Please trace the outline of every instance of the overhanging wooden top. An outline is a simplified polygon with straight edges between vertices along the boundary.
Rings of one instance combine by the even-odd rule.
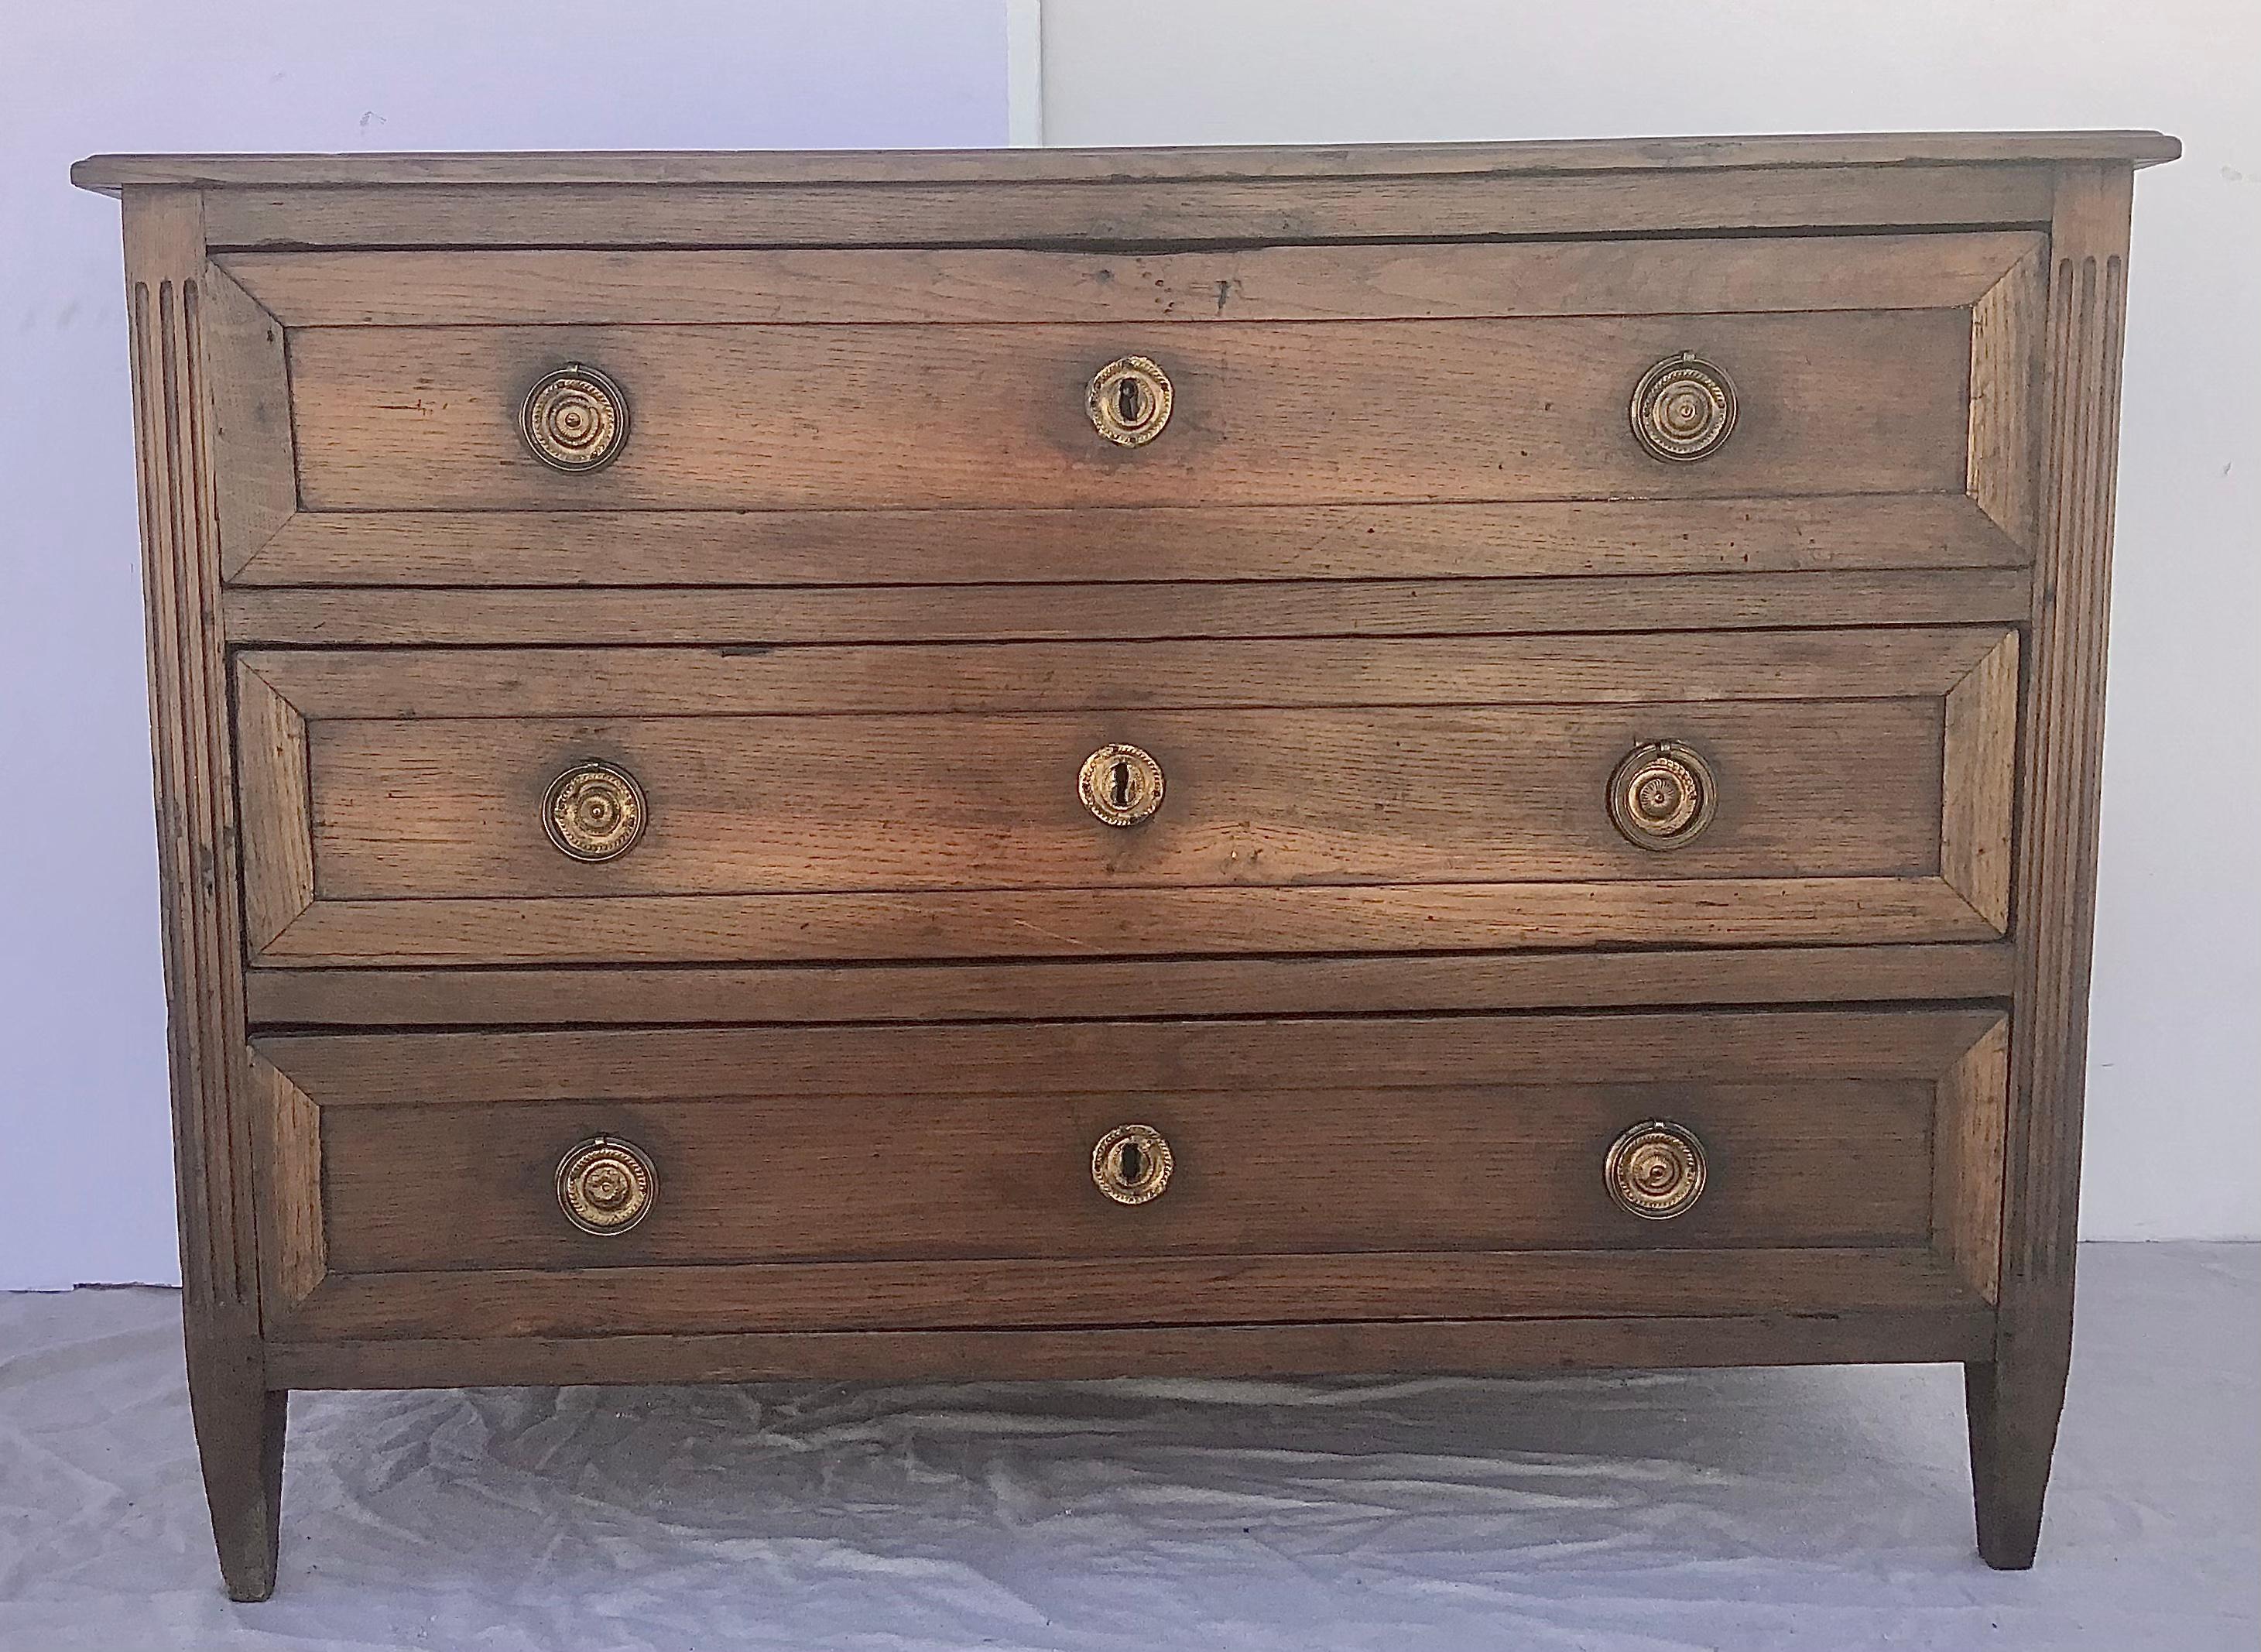
[[[2034,162],[2108,162],[2143,167],[2178,158],[2180,141],[2154,130],[1704,137],[1404,145],[849,151],[707,151],[94,155],[72,167],[74,183],[111,194],[135,185],[262,189],[434,185],[671,184],[698,186],[1009,182],[1123,182],[1586,173]]]

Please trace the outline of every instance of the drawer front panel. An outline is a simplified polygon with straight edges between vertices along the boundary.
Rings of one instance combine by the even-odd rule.
[[[211,272],[207,303],[227,485],[219,497],[225,577],[240,585],[752,585],[1393,578],[2014,566],[2030,559],[2034,517],[2031,429],[2043,237],[2008,232],[1759,239],[1248,247],[1138,255],[1015,249],[611,252],[590,249],[226,255]],[[1694,463],[1654,457],[1634,432],[1635,390],[1651,368],[1685,351],[1702,356],[1736,392],[1728,439]],[[562,471],[537,457],[521,420],[535,386],[574,363],[609,381],[628,416],[609,463]],[[1167,377],[1171,404],[1152,442],[1119,446],[1094,426],[1094,375],[1136,356]]]
[[[1337,1022],[1087,1024],[986,1027],[270,1038],[255,1046],[306,1129],[298,1191],[329,1275],[862,1264],[928,1268],[1138,1259],[1479,1253],[1861,1250],[1964,1268],[1977,1291],[1987,1254],[1972,1193],[1999,1153],[2002,1021],[1994,1011],[1706,1013]],[[559,1167],[584,1141],[628,1144],[652,1172],[649,1210],[617,1233],[585,1232],[560,1204]],[[1702,1164],[1701,1189],[1677,1215],[1641,1217],[1611,1191],[1611,1145],[1659,1121],[1683,1133]],[[1094,1173],[1094,1147],[1124,1124],[1152,1126],[1170,1160],[1159,1192],[1138,1203],[1110,1198]],[[1168,1303],[1084,1303],[1074,1314],[1167,1320]]]
[[[1765,643],[1676,638],[1525,639],[1504,650],[1410,640],[1384,650],[1318,643],[1161,652],[1152,682],[1125,649],[892,650],[886,694],[981,703],[938,713],[849,711],[875,698],[860,677],[811,678],[792,649],[721,663],[710,653],[500,657],[488,691],[423,693],[413,686],[427,656],[358,657],[249,655],[238,684],[254,944],[275,961],[472,962],[1431,949],[1605,938],[1632,943],[1984,938],[2005,927],[2016,649],[2010,634],[1975,629]],[[604,842],[561,839],[556,801],[593,763],[637,817]],[[1658,836],[1629,819],[1624,786],[1659,742],[1673,754],[1651,777],[1697,814]],[[1103,793],[1131,783],[1121,744],[1152,764],[1156,795],[1119,811]],[[513,708],[548,696],[518,672],[569,678],[583,659],[592,674],[542,715]]]
[[[433,1105],[331,1109],[324,1122],[331,1266],[347,1272],[719,1261],[879,1260],[1743,1244],[1918,1244],[1927,1233],[1929,1088],[1916,1081],[1503,1088],[1412,1092],[1277,1092],[1231,1098],[1099,1094],[1016,1098],[845,1098],[814,1111],[800,1100]],[[1604,1189],[1604,1158],[1614,1137],[1662,1110],[1697,1131],[1707,1149],[1710,1186],[1684,1219],[1657,1225],[1618,1210]],[[554,1184],[559,1160],[580,1140],[603,1134],[634,1141],[655,1160],[665,1210],[621,1237],[593,1241],[562,1218]],[[1171,1184],[1151,1206],[1121,1207],[1100,1194],[1090,1171],[1095,1144],[1124,1122],[1154,1125],[1174,1151]]]
[[[1361,882],[1932,874],[1938,867],[1942,708],[1938,699],[1767,704],[1063,714],[1037,717],[865,717],[319,722],[310,729],[313,860],[318,894],[340,900],[741,894],[904,889],[1186,887]],[[1663,732],[1699,750],[1718,778],[1719,804],[1706,830],[1669,857],[1639,850],[1613,828],[1604,798],[1611,770],[1631,750]],[[588,866],[562,856],[543,832],[543,799],[556,777],[592,753],[635,774],[649,801],[645,838],[616,862]],[[1161,808],[1128,830],[1103,824],[1078,797],[1079,770],[1088,755],[1120,736],[1152,753],[1166,778]]]
[[[291,334],[300,499],[318,510],[1056,506],[1202,503],[1240,505],[1963,492],[1967,476],[1970,337],[1967,315],[1946,311],[1236,325],[1174,329],[1160,341],[1121,326],[309,328]],[[630,431],[614,462],[585,474],[563,474],[536,457],[519,432],[520,405],[545,375],[571,362],[599,366],[628,399]],[[1691,349],[1726,371],[1737,392],[1733,434],[1701,463],[1662,462],[1634,437],[1628,399],[1648,368]],[[1094,374],[1125,356],[1159,363],[1173,391],[1166,425],[1145,445],[1121,446],[1096,431],[1089,406]]]

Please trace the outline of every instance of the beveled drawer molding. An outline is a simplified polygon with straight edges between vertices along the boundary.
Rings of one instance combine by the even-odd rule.
[[[295,514],[231,578],[231,597],[246,600],[260,586],[352,587],[447,587],[449,600],[467,600],[467,587],[561,586],[750,586],[771,602],[800,585],[918,586],[930,600],[956,586],[1005,584],[1058,589],[1057,581],[1135,582],[1555,579],[1554,590],[1533,593],[1534,607],[1570,595],[1561,577],[1931,570],[2018,571],[2031,556],[1961,493],[1761,499],[1238,507],[713,512],[669,509]],[[1919,601],[1917,581],[1873,588]],[[1139,547],[1134,567],[1107,549],[1128,542]]]
[[[1849,493],[1856,518],[1877,498],[1967,495],[2021,547],[2032,534],[2028,422],[2040,236],[2004,233],[1537,246],[1291,247],[1123,256],[1028,251],[240,254],[220,261],[242,320],[216,375],[257,418],[234,421],[232,469],[264,478],[227,539],[229,578],[352,581],[368,557],[415,558],[422,524],[395,543],[391,518],[460,506],[561,521],[487,524],[538,539],[548,556],[518,578],[539,585],[608,573],[571,573],[578,512],[627,507],[628,547],[603,557],[692,558],[721,584],[790,579],[764,564],[835,522],[739,523],[770,555],[721,555],[683,506],[952,506],[952,556],[1010,556],[964,507],[1205,506],[1302,512],[1317,502],[1491,500],[1536,506],[1598,493],[1585,514],[1634,530],[1641,496],[1748,501],[1762,532],[1775,495]],[[598,362],[653,403],[634,455],[594,474],[561,475],[527,450],[516,409],[565,350]],[[1625,391],[1658,356],[1707,348],[1746,385],[1742,434],[1702,465],[1658,464],[1625,427]],[[1172,337],[1173,374],[1198,401],[1150,451],[1089,442],[1085,383],[1135,324]],[[837,459],[892,437],[867,385],[922,383],[922,443],[863,474]],[[940,381],[895,358],[908,320],[956,323],[952,373]],[[1632,538],[1643,567],[1701,565],[1702,535]],[[1355,431],[1310,415],[1353,382],[1362,413]],[[1877,555],[1954,566],[1935,531]],[[1013,461],[1001,463],[991,433],[1024,428]],[[809,489],[822,476],[853,477],[854,497]],[[377,390],[406,374],[422,388],[404,399]],[[767,376],[790,376],[793,395],[763,395]],[[837,406],[811,401],[812,387],[838,386]],[[477,576],[510,580],[507,561]]]
[[[190,1404],[228,1591],[256,1600],[276,1584],[286,1390],[298,1386],[1516,1369],[1905,1360],[1963,1364],[1979,1551],[1997,1567],[2032,1562],[2069,1354],[2120,353],[2133,170],[2178,152],[2156,133],[2056,133],[1286,149],[892,154],[96,158],[75,176],[124,196]]]
[[[2015,634],[1979,628],[1782,636],[1484,640],[1185,645],[1174,655],[1095,649],[889,650],[866,678],[855,659],[661,650],[510,659],[293,652],[241,656],[237,697],[247,728],[242,804],[256,958],[271,963],[584,963],[1466,948],[1484,945],[1990,939],[2006,929],[2017,671]],[[1717,817],[1697,841],[1661,856],[1626,841],[1609,791],[1626,754],[1660,733],[1690,747],[1713,780]],[[556,774],[597,753],[652,794],[653,833],[631,854],[584,866],[559,857],[539,823]],[[1080,795],[1071,779],[1098,753],[1139,748],[1158,760],[1151,814]],[[1520,777],[1504,792],[1480,784],[1493,771]]]
[[[1999,1162],[2006,1044],[1999,1011],[1960,1010],[1537,1016],[1429,1020],[1033,1024],[1008,1032],[985,1026],[265,1037],[258,1052],[319,1114],[319,1191],[327,1239],[319,1279],[278,1331],[287,1339],[370,1332],[375,1310],[395,1335],[434,1332],[435,1272],[519,1270],[518,1328],[547,1335],[648,1330],[688,1311],[701,1332],[1107,1321],[1120,1307],[1090,1293],[1074,1261],[1131,1258],[1164,1296],[1171,1257],[1209,1278],[1177,1311],[1197,1320],[1247,1318],[1279,1293],[1295,1317],[1355,1317],[1344,1299],[1393,1281],[1404,1317],[1482,1312],[1483,1284],[1449,1268],[1425,1284],[1405,1261],[1566,1249],[1603,1253],[1583,1308],[1654,1310],[1660,1251],[1773,1253],[1793,1281],[1834,1250],[1865,1251],[1871,1290],[1898,1273],[1910,1301],[1946,1313],[1988,1295],[1997,1217],[1983,1199]],[[1667,1223],[1620,1210],[1603,1176],[1611,1143],[1669,1103],[1679,1125],[1702,1132],[1711,1164],[1705,1197]],[[596,1137],[628,1138],[657,1163],[668,1191],[632,1229],[590,1235],[558,1219],[554,1167]],[[1125,1109],[1166,1142],[1174,1167],[1161,1196],[1129,1210],[1093,1189],[1095,1147],[1123,1124]],[[903,1266],[879,1302],[833,1296],[823,1281],[853,1259]],[[662,1296],[637,1309],[609,1294],[590,1270],[621,1270]],[[696,1310],[653,1270],[697,1267],[707,1298]],[[1215,1268],[1233,1251],[1278,1259],[1245,1284]],[[1067,1069],[1109,1075],[1071,1097],[1052,1089]],[[406,1183],[384,1167],[413,1152],[425,1173]],[[1682,1052],[1706,1049],[1705,1076],[1690,1079]],[[1314,1143],[1355,1141],[1367,1151],[1314,1153]]]
[[[983,249],[895,251],[785,250],[231,253],[215,262],[291,327],[595,326],[612,324],[1191,323],[1403,320],[1623,313],[1911,309],[1973,305],[2046,239],[2034,231],[1946,235],[1809,236],[1768,243],[1761,255],[1745,241],[1247,247],[1202,252],[1094,254]]]

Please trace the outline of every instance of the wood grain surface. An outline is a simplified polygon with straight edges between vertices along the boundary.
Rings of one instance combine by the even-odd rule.
[[[301,502],[306,508],[836,507],[1321,503],[1965,491],[1970,327],[1965,312],[1939,311],[1229,325],[1168,328],[1164,341],[1138,326],[298,328],[288,334]],[[599,366],[626,391],[633,427],[620,457],[599,471],[563,476],[532,457],[516,427],[520,401],[542,374],[571,361]],[[1651,363],[1696,349],[1732,374],[1741,394],[1736,433],[1706,462],[1669,465],[1647,456],[1627,427],[1630,390]],[[1087,381],[1107,362],[1135,353],[1159,360],[1175,388],[1169,424],[1151,444],[1127,449],[1101,439],[1085,410]]]
[[[494,1275],[515,1333],[1140,1321],[1158,1312],[1093,1289],[1107,1268],[1169,1301],[1168,1318],[1241,1318],[1260,1300],[1297,1318],[1593,1311],[1699,1312],[1795,1305],[1825,1245],[1848,1273],[1908,1280],[1917,1301],[1946,1306],[1965,1246],[1984,1239],[1964,1196],[1992,1162],[1966,1121],[1975,1095],[1999,1092],[2002,1017],[1979,1011],[1793,1012],[993,1026],[266,1038],[260,1052],[319,1110],[327,1276],[294,1318],[291,1336],[414,1335],[422,1305],[479,1285],[443,1282],[459,1269]],[[1619,1130],[1649,1117],[1672,1117],[1705,1140],[1712,1181],[1689,1216],[1660,1225],[1626,1216],[1604,1196],[1600,1159]],[[635,1140],[658,1165],[659,1203],[639,1228],[602,1239],[577,1232],[557,1214],[549,1167],[574,1141],[599,1132]],[[1171,1186],[1149,1206],[1116,1206],[1090,1185],[1091,1141],[1130,1118],[1162,1129],[1177,1160]],[[1655,1258],[1647,1274],[1605,1260],[1619,1249]],[[1725,1262],[1722,1248],[1755,1247],[1750,1267]],[[1709,1258],[1698,1278],[1667,1256]],[[1534,1265],[1489,1268],[1525,1249]]]
[[[602,510],[297,513],[232,577],[234,586],[449,587],[449,600],[471,608],[465,588],[914,585],[925,603],[947,606],[937,587],[1001,583],[1172,582],[1180,606],[1198,599],[1184,584],[1237,580],[1431,580],[1619,576],[1614,600],[1631,606],[1636,591],[1622,576],[2021,567],[2030,557],[1969,499],[1947,495],[1820,495],[1800,499],[1550,501],[1482,505],[810,511]],[[646,592],[627,603],[606,593],[613,614],[632,616],[675,593]],[[1558,582],[1540,600],[1565,603],[1577,593]],[[252,611],[231,607],[231,628],[245,626]],[[396,589],[387,599],[417,607]]]
[[[1605,1067],[1588,1084],[1314,1093],[1292,1045],[1281,1045],[1279,1088],[1224,1098],[1109,1093],[1104,1072],[1073,1094],[1014,1099],[860,1096],[812,1109],[804,1099],[615,1103],[588,1095],[532,1103],[336,1108],[324,1117],[328,1264],[341,1272],[803,1260],[906,1260],[1676,1246],[1914,1244],[1928,1238],[1931,1090],[1919,1082],[1809,1081],[1771,1086],[1608,1086]],[[1603,1157],[1620,1131],[1660,1114],[1698,1131],[1711,1163],[1705,1194],[1684,1218],[1654,1224],[1619,1211],[1603,1191]],[[557,1209],[554,1167],[577,1140],[600,1134],[630,1139],[655,1158],[662,1194],[651,1215],[629,1232],[598,1239],[572,1229]],[[1153,1124],[1169,1139],[1176,1167],[1168,1189],[1149,1206],[1120,1207],[1100,1195],[1090,1174],[1093,1143],[1126,1121]]]
[[[1152,888],[613,897],[561,896],[314,901],[261,952],[261,962],[304,966],[614,965],[919,959],[1167,958],[1217,954],[1468,952],[1626,945],[1678,948],[1994,940],[2000,932],[1939,876],[1828,878]]]
[[[770,644],[1044,640],[1136,642],[1214,637],[1435,636],[1994,622],[2021,621],[2031,604],[2031,575],[2023,568],[1568,578],[993,585],[743,592],[700,589],[639,592],[630,601],[608,590],[446,590],[230,589],[221,600],[224,628],[232,644],[364,647],[480,645]]]
[[[1068,714],[1041,715],[609,720],[319,721],[310,729],[311,858],[317,898],[336,901],[818,892],[1927,875],[1941,867],[1941,702],[1913,698],[1849,701]],[[1626,842],[1604,807],[1611,770],[1646,739],[1686,743],[1714,768],[1719,801],[1713,822],[1687,847],[1660,854]],[[591,866],[560,855],[543,830],[543,800],[554,778],[590,757],[628,769],[650,801],[644,838],[621,859]],[[1167,786],[1159,813],[1127,830],[1099,822],[1076,794],[1086,756],[1116,740],[1136,743],[1160,762]]]
[[[424,684],[426,661],[445,674],[479,663],[458,655],[247,655],[245,705],[284,707],[305,719],[303,763],[262,764],[245,782],[247,839],[255,865],[312,870],[281,927],[262,923],[258,955],[269,961],[592,961],[1432,949],[1608,937],[1634,942],[1973,938],[2004,927],[2013,702],[1999,685],[2001,638],[1977,630],[1805,634],[1779,655],[1727,636],[1275,647],[1274,672],[1253,644],[1219,643],[1150,660],[1131,698],[1158,693],[1192,706],[1110,707],[1104,678],[1060,672],[1046,650],[879,650],[880,690],[915,707],[922,659],[952,696],[980,692],[958,664],[998,674],[995,701],[1098,699],[1073,711],[835,712],[839,697],[793,699],[796,660],[701,652],[505,657],[501,670],[548,674],[517,689],[535,715],[510,716],[511,677]],[[1627,844],[1607,818],[1608,777],[1625,754],[1652,739],[1682,740],[1714,766],[1718,809],[1701,838],[1663,855]],[[650,804],[644,840],[621,859],[589,866],[558,854],[542,824],[542,799],[557,773],[594,757],[633,772]],[[1152,751],[1166,777],[1162,809],[1128,830],[1095,822],[1074,793],[1085,755],[1116,740]],[[700,716],[738,684],[746,707],[765,710],[777,663],[789,704],[825,715]],[[1231,694],[1310,701],[1275,708],[1202,707],[1212,681]],[[1474,666],[1514,682],[1496,705]],[[1607,892],[1622,880],[1654,901]],[[481,705],[492,716],[431,715]]]
[[[1290,1052],[1297,1070],[1344,1088],[1531,1083],[1604,1069],[1624,1083],[1683,1082],[1699,1050],[1705,1081],[1733,1083],[1793,1078],[1939,1079],[2001,1018],[1999,1011],[1974,1007],[1940,1010],[1867,1008],[1774,1012],[1684,1011],[1477,1016],[1323,1017],[1044,1024],[1012,1027],[977,1024],[441,1032],[415,1035],[298,1033],[260,1038],[260,1053],[323,1107],[398,1105],[407,1096],[434,1103],[556,1100],[562,1094],[635,1100],[739,1094],[810,1099],[893,1094],[935,1096],[1057,1092],[1061,1074],[1105,1074],[1116,1091],[1232,1093],[1275,1088]]]
[[[1579,1008],[1593,1005],[1719,1005],[1911,1000],[2007,1000],[2015,949],[1999,942],[1973,944],[1487,953],[896,964],[476,968],[253,968],[247,976],[250,1017],[259,1026],[421,1027],[617,1024],[731,1024],[1118,1018],[1132,1010],[1148,1016],[1303,1015]]]
[[[661,189],[638,183],[566,182],[515,186],[435,181],[410,190],[387,185],[254,183],[205,192],[209,244],[225,249],[567,247],[978,247],[1145,248],[1187,241],[1258,243],[1718,232],[2036,226],[2048,221],[2057,168],[2042,160],[1987,165],[1927,162],[1789,166],[1755,176],[1733,169],[1418,172],[1384,180],[1359,176],[986,182],[743,183],[691,181]]]
[[[1986,233],[1748,239],[1253,247],[1123,254],[990,249],[571,250],[236,254],[219,265],[288,327],[749,323],[1006,324],[1367,320],[1970,307],[2044,243],[2033,231]]]
[[[2100,796],[2113,524],[2132,179],[2120,169],[2076,168],[2063,176],[2052,231],[2043,385],[2041,551],[2026,688],[2027,788],[2021,814],[2017,892],[2021,956],[2007,1113],[1999,1323],[1992,1356],[1965,1368],[1979,1546],[1991,1565],[2021,1569],[2033,1563],[2070,1362]]]
[[[242,912],[225,644],[215,625],[226,516],[258,491],[218,477],[216,416],[229,406],[208,377],[212,340],[233,330],[226,298],[208,327],[201,202],[191,190],[144,192],[126,218],[126,253],[156,810],[157,857],[187,1366],[191,1411],[223,1578],[232,1598],[258,1601],[272,1592],[276,1568],[285,1396],[269,1386],[262,1362],[267,1307],[260,1289],[258,1122],[244,1045]]]
[[[1606,1345],[1610,1320],[1776,1316],[1825,1318],[1871,1312],[1985,1315],[1984,1306],[1940,1257],[1920,1246],[1831,1246],[1804,1248],[1738,1247],[1109,1257],[873,1262],[621,1265],[537,1269],[451,1269],[329,1276],[278,1331],[276,1348],[441,1336],[448,1326],[475,1326],[477,1337],[707,1337],[775,1329],[794,1336],[909,1328],[1008,1330],[1246,1324],[1255,1304],[1272,1302],[1298,1319],[1342,1325],[1445,1318],[1515,1322],[1553,1318],[1586,1319]]]
[[[1245,1325],[1099,1330],[482,1337],[277,1344],[269,1355],[276,1376],[303,1389],[407,1388],[520,1383],[740,1383],[769,1380],[965,1380],[970,1377],[1106,1378],[1160,1369],[1182,1376],[1276,1378],[1405,1370],[1483,1373],[1955,1361],[1985,1345],[1992,1318],[1983,1304],[1966,1301],[1907,1310],[1854,1309],[1743,1314]]]
[[[455,720],[924,713],[982,714],[1115,710],[1896,699],[1945,695],[1999,648],[2005,633],[1992,626],[1482,637],[1152,640],[1116,647],[1101,640],[939,645],[788,646],[713,643],[705,647],[481,648],[247,650],[236,659],[308,720]]]

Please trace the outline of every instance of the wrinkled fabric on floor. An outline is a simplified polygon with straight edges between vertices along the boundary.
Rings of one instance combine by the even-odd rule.
[[[2039,1568],[1998,1576],[1973,1553],[1959,1374],[1951,1368],[1827,1368],[1541,1378],[620,1388],[295,1395],[291,1421],[280,1590],[267,1605],[231,1605],[217,1584],[183,1389],[176,1295],[147,1289],[0,1297],[0,1647],[10,1652],[129,1652],[138,1648],[576,1652],[982,1648],[1438,1652],[1898,1648],[2251,1650],[2261,1640],[2261,1245],[2085,1246],[2075,1369]]]

